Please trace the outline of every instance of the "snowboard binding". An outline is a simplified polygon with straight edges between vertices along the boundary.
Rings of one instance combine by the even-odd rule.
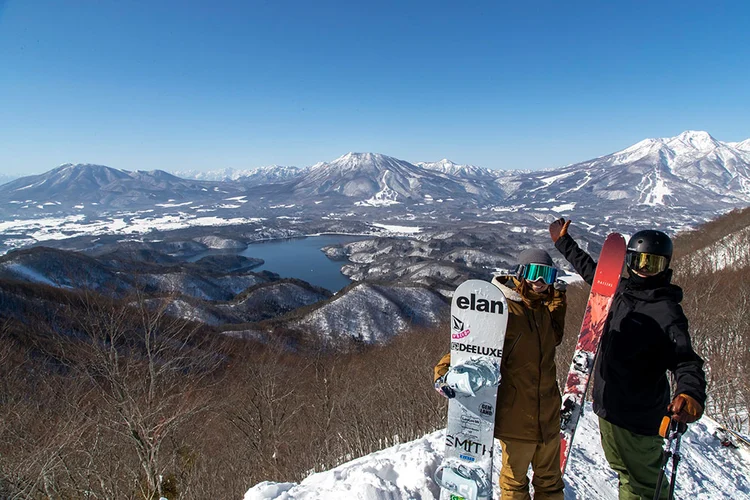
[[[486,474],[482,469],[465,465],[457,462],[448,462],[440,466],[436,471],[434,475],[435,482],[442,488],[450,492],[460,499],[469,500],[476,500],[484,498],[492,498],[492,484]]]
[[[475,397],[477,392],[484,387],[495,387],[499,386],[501,380],[500,367],[496,362],[485,358],[471,358],[471,359],[457,366],[452,366],[446,374],[438,380],[441,390],[450,398],[458,396]]]

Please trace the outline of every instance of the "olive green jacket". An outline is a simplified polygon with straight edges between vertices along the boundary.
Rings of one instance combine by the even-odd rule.
[[[533,293],[513,277],[499,277],[492,281],[504,294],[508,303],[509,318],[504,344],[501,368],[502,379],[498,392],[495,432],[496,438],[535,442],[546,442],[559,435],[561,397],[557,382],[555,359],[555,350],[562,340],[566,307],[565,293],[554,289],[541,296]],[[450,365],[450,352],[442,358],[434,370],[435,381],[447,371]]]

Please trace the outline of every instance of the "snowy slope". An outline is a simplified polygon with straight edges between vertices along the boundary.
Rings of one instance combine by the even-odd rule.
[[[430,478],[440,462],[443,448],[443,431],[438,431],[417,440],[392,447],[349,462],[331,470],[311,475],[300,483],[278,483],[264,482],[252,487],[246,494],[243,500],[308,500],[324,498],[330,500],[424,500],[437,498],[438,488]],[[682,447],[683,457],[678,470],[676,498],[727,499],[750,499],[750,451],[725,448],[714,435],[716,423],[707,417],[692,426],[684,438]],[[598,423],[589,406],[580,425],[565,478],[565,499],[618,499],[616,474],[609,469],[599,443]],[[501,460],[501,449],[495,446],[495,478],[498,472]],[[500,493],[496,484],[493,498],[498,499]]]
[[[746,242],[750,241],[750,227],[746,227],[717,241],[706,247],[700,249],[689,255],[684,257],[680,263],[681,268],[690,269],[694,272],[699,270],[705,272],[715,272],[727,268],[738,269],[750,266],[750,245]]]
[[[354,337],[368,343],[377,343],[388,339],[412,325],[434,326],[439,323],[442,314],[447,308],[446,302],[438,293],[424,286],[392,286],[358,283],[344,293],[338,295],[330,301],[321,304],[297,320],[290,321],[288,326],[332,338]]]
[[[511,195],[510,200],[545,205],[551,203],[576,203],[579,210],[586,207],[595,209],[605,200],[610,210],[629,207],[680,207],[689,206],[717,211],[728,204],[742,205],[750,202],[750,155],[747,150],[747,141],[740,143],[725,143],[717,140],[705,131],[685,131],[677,136],[666,138],[646,139],[623,150],[588,161],[552,170],[532,173],[524,178],[519,191]]]

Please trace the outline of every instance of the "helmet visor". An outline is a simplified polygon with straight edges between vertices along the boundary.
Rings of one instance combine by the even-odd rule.
[[[626,258],[628,268],[643,275],[655,275],[660,273],[667,269],[669,262],[668,257],[661,255],[639,252],[628,252]]]
[[[558,270],[554,267],[541,264],[527,264],[522,267],[521,276],[522,278],[533,282],[537,281],[541,279],[547,284],[553,284],[557,278]]]

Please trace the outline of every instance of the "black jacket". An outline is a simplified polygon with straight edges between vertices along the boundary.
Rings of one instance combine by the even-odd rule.
[[[616,292],[601,341],[594,369],[595,374],[593,392],[595,413],[611,423],[641,435],[658,435],[659,426],[670,402],[669,385],[666,372],[671,370],[676,380],[676,394],[687,394],[705,406],[706,384],[702,359],[693,351],[688,330],[688,322],[680,305],[683,295],[681,288],[671,283],[671,270],[658,276],[644,279],[636,276],[622,279]],[[554,245],[574,267],[587,283],[592,283],[597,263],[568,235],[564,235]]]

